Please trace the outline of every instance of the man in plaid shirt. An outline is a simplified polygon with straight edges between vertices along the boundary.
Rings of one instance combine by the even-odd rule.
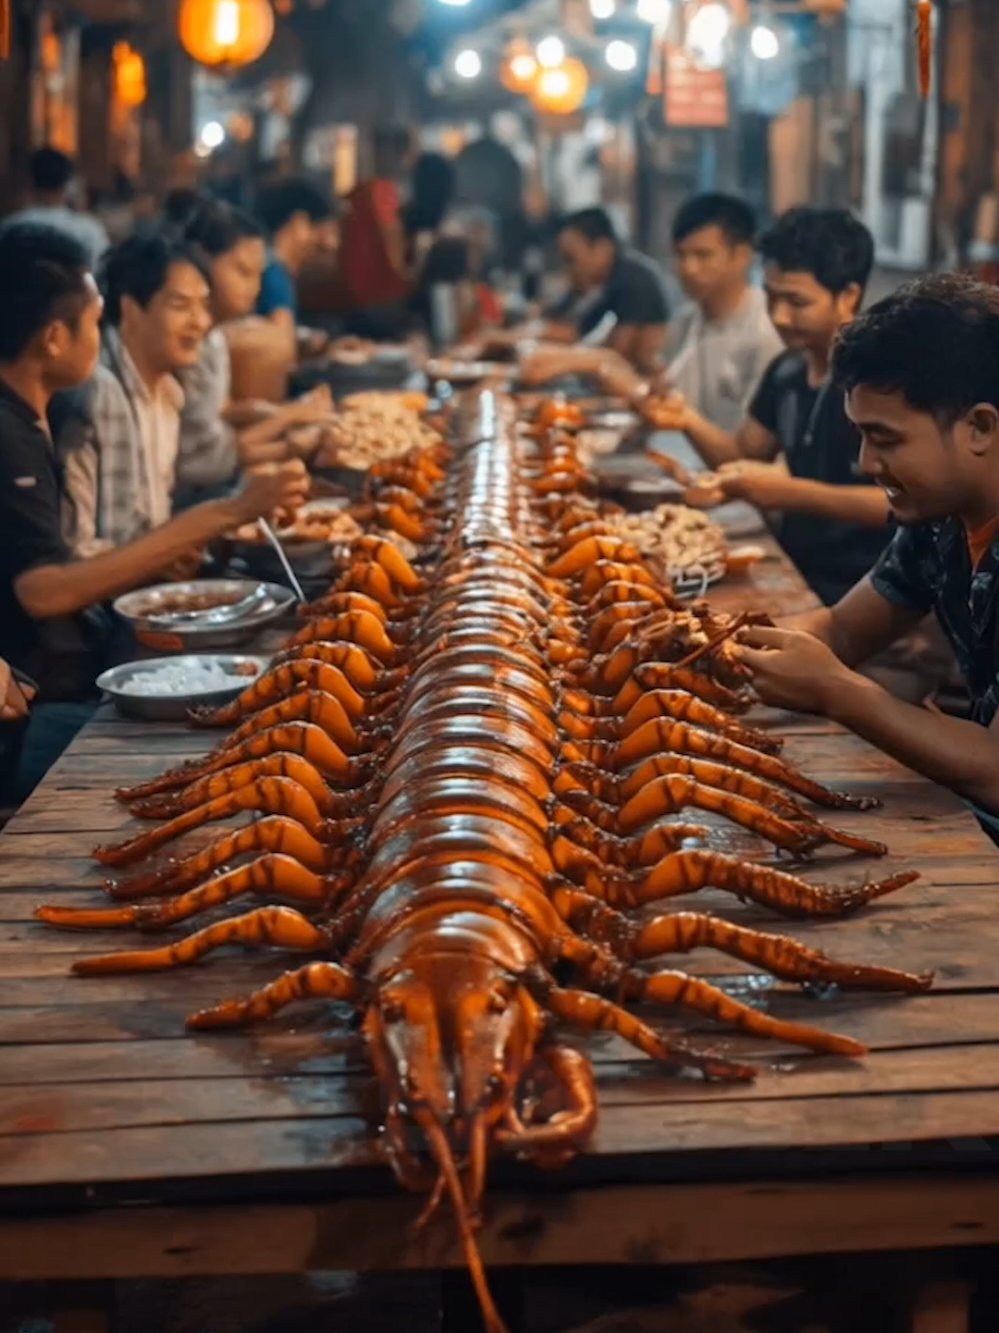
[[[176,375],[195,364],[212,323],[209,282],[197,252],[177,245],[162,236],[132,237],[110,254],[105,273],[105,323],[100,362],[91,380],[70,398],[54,406],[53,417],[64,474],[67,540],[73,553],[82,558],[124,544],[170,521],[174,488],[179,483],[179,432],[184,396]]]

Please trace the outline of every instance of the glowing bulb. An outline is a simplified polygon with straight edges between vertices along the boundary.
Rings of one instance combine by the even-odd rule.
[[[670,0],[637,0],[636,13],[638,18],[652,25],[663,25],[668,22],[671,8]]]
[[[750,39],[750,46],[752,54],[759,60],[771,60],[779,54],[779,38],[772,28],[762,25],[757,25],[752,31]]]
[[[726,7],[720,3],[708,3],[697,10],[690,20],[687,31],[688,42],[691,47],[706,50],[720,46],[727,36],[730,24],[730,16]]]
[[[536,48],[537,60],[542,66],[548,69],[552,69],[562,64],[565,59],[566,53],[564,42],[558,36],[552,35],[541,40]]]
[[[235,0],[218,0],[214,18],[214,40],[219,46],[227,47],[236,45],[239,38],[240,18],[239,6]]]
[[[612,69],[618,72],[628,72],[635,69],[638,61],[638,54],[634,45],[627,41],[617,39],[608,43],[605,52],[606,63]]]
[[[458,53],[454,61],[454,69],[456,74],[463,79],[471,80],[477,78],[482,70],[482,60],[477,51],[467,48]]]
[[[532,79],[537,69],[537,62],[534,56],[527,53],[522,53],[513,57],[510,63],[511,72],[518,81],[526,83]]]
[[[470,0],[439,0],[440,3],[454,7],[463,7],[470,3]]]
[[[199,137],[200,143],[208,153],[221,146],[227,135],[224,127],[219,121],[210,121],[203,126]]]
[[[599,21],[612,18],[616,10],[616,0],[589,0],[590,10],[593,18]]]
[[[549,68],[544,70],[539,80],[539,92],[546,98],[560,98],[566,96],[570,89],[570,79],[568,73],[563,68]]]

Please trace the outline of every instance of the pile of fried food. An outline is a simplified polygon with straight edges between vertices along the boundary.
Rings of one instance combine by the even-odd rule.
[[[710,887],[756,903],[777,917],[843,918],[918,878],[910,872],[844,886],[805,881],[768,860],[773,847],[803,859],[831,845],[878,858],[888,849],[863,834],[861,814],[878,801],[824,788],[781,757],[782,741],[740,716],[752,704],[751,684],[731,641],[746,617],[718,616],[704,601],[681,608],[636,547],[595,519],[573,484],[581,471],[571,435],[552,429],[528,457],[507,401],[486,392],[460,418],[453,442],[380,463],[367,482],[372,515],[396,509],[419,529],[413,561],[372,533],[355,540],[349,564],[267,671],[229,705],[197,716],[198,725],[227,728],[212,750],[117,796],[146,826],[94,855],[121,876],[107,884],[114,906],[39,908],[38,917],[58,927],[158,929],[215,915],[198,930],[102,955],[86,950],[73,969],[86,977],[184,967],[227,945],[296,951],[302,962],[254,992],[219,1001],[189,1018],[196,1030],[260,1024],[300,1000],[340,1001],[355,1010],[382,1101],[378,1122],[384,1155],[404,1185],[431,1196],[422,1220],[449,1199],[489,1333],[503,1333],[474,1238],[492,1154],[555,1169],[589,1144],[598,1124],[597,1086],[582,1036],[614,1032],[665,1070],[720,1081],[752,1079],[752,1065],[657,1027],[658,1016],[678,1010],[810,1052],[858,1058],[865,1050],[855,1038],[781,1016],[779,987],[761,1008],[682,968],[682,955],[710,948],[785,983],[904,994],[926,990],[933,978],[831,957],[781,932],[758,930],[715,911],[677,910],[671,900]],[[187,832],[224,819],[238,821],[181,857],[148,861]],[[749,855],[729,852],[733,827],[751,835]],[[855,812],[853,828],[832,827],[825,811]]]
[[[662,503],[653,509],[637,513],[617,513],[609,519],[615,531],[633,542],[645,555],[654,557],[663,563],[674,581],[685,580],[696,570],[709,570],[719,567],[724,568],[727,554],[727,541],[721,528],[702,513],[683,505]]]
[[[438,431],[422,418],[428,404],[426,397],[418,393],[370,391],[344,398],[335,415],[323,427],[318,446],[312,460],[314,466],[366,470],[375,462],[400,456],[416,449],[431,447],[441,441]]]

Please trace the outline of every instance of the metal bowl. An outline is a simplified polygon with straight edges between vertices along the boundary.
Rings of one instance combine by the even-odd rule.
[[[110,697],[121,714],[129,718],[162,722],[186,722],[193,708],[221,706],[231,700],[269,668],[269,659],[261,656],[194,654],[186,656],[150,659],[125,663],[105,671],[97,680],[97,687]],[[167,664],[174,666],[190,665],[194,669],[200,666],[219,665],[225,672],[235,672],[237,668],[253,665],[256,669],[253,674],[233,675],[232,688],[208,691],[195,691],[185,694],[140,694],[129,691],[127,686],[137,678],[148,675]]]
[[[208,579],[156,585],[124,595],[114,602],[114,611],[129,623],[138,641],[146,646],[169,652],[197,651],[237,647],[248,642],[262,629],[287,613],[295,601],[295,595],[286,587],[274,582],[264,583],[267,597],[246,617],[229,624],[200,626],[179,621],[173,626],[162,613],[157,614],[157,603],[177,594],[230,594],[234,601],[248,594],[259,580]]]

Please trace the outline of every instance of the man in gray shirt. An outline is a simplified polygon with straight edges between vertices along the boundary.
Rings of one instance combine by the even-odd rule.
[[[74,210],[68,206],[68,195],[75,172],[71,159],[56,149],[44,146],[32,155],[30,166],[32,181],[32,203],[4,221],[3,228],[16,222],[47,225],[69,235],[84,247],[91,270],[96,271],[109,244],[107,232],[97,218],[90,214]]]
[[[770,320],[763,291],[750,283],[755,227],[754,211],[741,199],[723,194],[702,194],[689,199],[678,211],[673,228],[676,272],[689,299],[673,318],[667,355],[669,382],[703,417],[725,430],[734,431],[742,421],[747,404],[769,363],[783,351],[783,345]]]

